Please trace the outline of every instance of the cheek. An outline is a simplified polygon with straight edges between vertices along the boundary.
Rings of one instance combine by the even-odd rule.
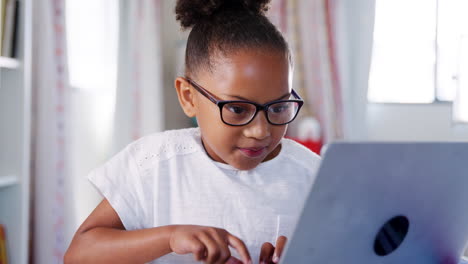
[[[271,131],[272,132],[272,136],[274,139],[275,140],[280,141],[282,137],[283,138],[286,133],[288,125],[284,125],[286,126],[274,126]]]
[[[219,154],[229,152],[232,148],[232,146],[242,134],[240,129],[224,124],[219,116],[219,109],[213,109],[218,111],[218,112],[212,110],[210,111],[205,111],[209,109],[204,109],[202,113],[197,117],[198,123],[203,135],[204,139],[209,143],[211,148]]]
[[[211,134],[215,135],[220,132],[223,124],[221,120],[219,112],[219,108],[210,101],[202,101],[201,104],[197,105],[196,110],[197,111],[196,115],[197,123],[204,133],[205,137]]]
[[[201,122],[205,121],[206,120],[208,124],[211,121],[217,121],[218,118],[219,120],[219,109],[217,106],[207,99],[203,98],[197,97],[195,102],[196,112],[197,119]]]

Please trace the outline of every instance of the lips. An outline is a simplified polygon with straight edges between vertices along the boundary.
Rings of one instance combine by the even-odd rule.
[[[258,157],[263,155],[267,148],[268,147],[251,147],[247,148],[239,148],[239,149],[242,153],[248,157],[253,158]]]

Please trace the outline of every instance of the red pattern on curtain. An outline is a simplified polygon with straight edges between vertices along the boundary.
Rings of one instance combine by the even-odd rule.
[[[66,158],[66,150],[65,141],[66,139],[65,92],[68,80],[66,71],[67,65],[67,61],[65,55],[66,36],[65,35],[65,15],[64,0],[53,0],[53,13],[54,57],[56,66],[55,83],[55,89],[56,95],[55,102],[55,110],[56,120],[55,118],[56,141],[53,146],[56,150],[55,169],[56,170],[54,182],[55,186],[54,205],[53,209],[54,219],[53,231],[55,235],[54,239],[53,258],[54,263],[63,263],[63,259],[65,251],[64,230],[64,185],[66,173],[65,168]]]
[[[133,84],[131,87],[132,91],[132,98],[134,102],[133,104],[132,121],[133,123],[131,129],[132,129],[131,134],[132,140],[135,140],[142,136],[141,127],[141,116],[142,112],[141,97],[141,78],[142,76],[140,66],[141,68],[141,49],[136,45],[134,45],[132,50],[133,62],[132,72]],[[134,10],[135,13],[133,17],[137,20],[135,24],[134,22],[132,31],[134,35],[132,38],[136,43],[141,43],[142,25],[144,18],[144,13],[142,9],[142,4],[141,0],[136,2],[136,7]]]
[[[335,14],[336,5],[335,0],[274,0],[269,15],[270,19],[281,30],[288,41],[294,58],[294,73],[293,88],[306,100],[305,105],[296,122],[292,123],[290,127],[290,136],[317,152],[322,142],[326,143],[344,137],[343,124],[343,102],[337,60],[335,36],[335,25],[336,21]],[[307,130],[314,130],[314,122],[318,123],[320,130],[311,132]],[[316,135],[310,137],[311,133]]]
[[[343,122],[344,124],[343,115],[343,106],[342,89],[340,83],[339,73],[337,59],[337,54],[335,38],[335,27],[334,23],[336,20],[335,14],[336,6],[336,0],[324,0],[325,6],[326,24],[328,39],[328,51],[330,63],[330,69],[332,84],[333,93],[333,97],[335,104],[335,113],[336,117],[335,122],[335,139],[342,139],[344,136]]]
[[[118,82],[115,117],[114,148],[115,153],[129,143],[147,134],[162,130],[164,121],[162,67],[161,37],[162,23],[161,9],[162,5],[161,0],[141,0],[137,1],[122,1],[120,29],[120,36]]]

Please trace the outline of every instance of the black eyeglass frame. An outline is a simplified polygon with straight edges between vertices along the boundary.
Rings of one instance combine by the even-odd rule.
[[[241,100],[218,100],[214,95],[191,79],[187,77],[185,77],[188,83],[204,96],[219,107],[220,113],[220,117],[223,123],[227,125],[234,126],[242,126],[247,125],[254,120],[259,111],[264,111],[265,116],[269,124],[279,126],[288,124],[295,120],[300,110],[304,103],[303,99],[292,89],[291,95],[297,99],[277,100],[264,104],[259,104],[251,101]],[[248,122],[241,124],[232,124],[225,121],[222,114],[222,110],[224,106],[229,103],[246,103],[254,105],[257,108],[255,113]],[[278,124],[272,122],[269,118],[267,113],[268,109],[271,105],[279,103],[283,103],[284,102],[294,102],[298,103],[298,107],[297,111],[294,116],[291,120],[285,123]]]

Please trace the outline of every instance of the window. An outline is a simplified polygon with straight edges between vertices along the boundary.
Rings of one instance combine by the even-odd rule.
[[[453,113],[453,117],[454,121],[468,123],[468,35],[463,35],[460,41],[460,45],[459,50],[460,52],[458,68],[458,77],[457,75],[458,86],[457,93],[454,102]]]
[[[66,24],[69,83],[73,91],[72,96],[73,103],[72,112],[76,122],[81,123],[80,127],[75,129],[74,133],[80,134],[76,131],[81,131],[81,136],[91,131],[98,147],[109,143],[112,130],[117,83],[118,40],[119,24],[119,1],[111,0],[66,0]]]
[[[69,72],[70,83],[73,88],[91,91],[115,90],[117,79],[118,8],[118,1],[112,0],[67,0],[66,5],[66,13]]]
[[[372,102],[393,103],[431,103],[435,101],[454,101],[467,100],[460,96],[465,95],[468,83],[466,75],[466,55],[462,55],[462,52],[467,53],[468,41],[463,37],[468,35],[468,16],[464,15],[468,10],[468,0],[376,0],[373,54],[369,82],[368,100]],[[468,119],[467,109],[463,114]],[[468,101],[464,101],[466,106]]]

